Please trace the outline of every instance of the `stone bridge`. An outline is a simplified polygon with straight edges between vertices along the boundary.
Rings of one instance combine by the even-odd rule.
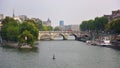
[[[39,40],[44,40],[45,39],[54,40],[54,38],[59,36],[63,36],[63,40],[67,40],[68,38],[68,36],[74,36],[76,41],[77,39],[80,35],[80,31],[39,31],[38,41]]]

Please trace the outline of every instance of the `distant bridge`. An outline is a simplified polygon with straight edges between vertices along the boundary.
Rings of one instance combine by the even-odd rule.
[[[39,31],[38,41],[39,40],[44,40],[45,39],[54,40],[55,37],[59,36],[63,36],[63,40],[67,40],[68,38],[68,36],[74,36],[76,41],[78,37],[80,37],[81,32],[79,31]]]

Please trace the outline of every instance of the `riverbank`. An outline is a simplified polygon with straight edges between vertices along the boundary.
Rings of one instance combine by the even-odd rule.
[[[22,49],[26,48],[29,49],[34,48],[36,47],[32,47],[29,45],[25,45],[20,47],[18,44],[18,42],[14,42],[8,41],[9,42],[4,41],[1,45],[0,43],[0,46],[10,48],[22,48]],[[35,45],[39,45],[38,41],[37,41],[33,44]]]
[[[118,41],[117,44],[115,43],[110,42],[112,43],[108,43],[111,45],[106,45],[96,44],[96,41],[91,41],[93,42],[89,41],[85,41],[87,42],[83,42],[90,46],[94,46],[105,47],[115,49],[120,50],[120,43]]]
[[[78,40],[79,41],[86,43],[87,45],[94,46],[106,47],[115,49],[120,50],[120,37],[109,36],[105,35],[106,36],[98,36],[98,38],[95,38],[92,40],[91,41],[89,37],[82,36],[84,37],[79,37]]]

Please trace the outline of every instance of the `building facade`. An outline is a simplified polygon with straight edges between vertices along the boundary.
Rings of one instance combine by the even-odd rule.
[[[80,25],[71,25],[71,30],[74,31],[80,31],[79,26]]]
[[[2,14],[0,14],[0,29],[1,31],[2,23],[2,19],[4,19],[4,15]]]
[[[4,19],[4,15],[2,14],[0,14],[0,20]]]
[[[31,18],[31,20],[35,21],[36,22],[42,21],[38,18]]]
[[[22,22],[22,20],[17,16],[13,18],[15,19],[13,20],[16,20],[20,22],[21,24]]]
[[[120,10],[115,10],[117,11],[112,11],[112,14],[110,15],[103,15],[109,19],[109,21],[110,21],[117,18],[120,18]]]
[[[21,21],[29,20],[28,19],[26,15],[20,15],[17,17],[19,17]]]
[[[49,17],[47,21],[44,21],[42,22],[43,26],[51,26],[51,19],[50,21]]]
[[[79,26],[80,25],[67,25],[63,26],[59,26],[61,31],[80,31]]]
[[[59,21],[59,26],[64,26],[64,21],[62,20]]]

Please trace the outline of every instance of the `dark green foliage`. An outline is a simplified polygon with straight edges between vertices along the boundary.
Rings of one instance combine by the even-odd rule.
[[[39,20],[36,22],[38,26],[38,29],[41,31],[43,31],[43,27],[42,22],[43,21]]]
[[[33,38],[37,40],[39,31],[38,30],[36,26],[35,28],[35,24],[25,21],[20,25],[20,30],[19,28],[20,32],[21,33],[22,33],[26,30],[30,32],[30,33],[35,37]]]
[[[38,39],[39,30],[44,31],[42,30],[46,31],[50,31],[54,29],[50,26],[44,26],[43,27],[42,22],[43,21],[39,20],[35,22],[36,21],[29,19],[31,20],[28,20],[21,22],[21,24],[16,20],[14,20],[14,19],[10,17],[6,17],[6,18],[2,20],[2,23],[3,25],[0,32],[1,36],[3,40],[10,41],[19,42],[20,44],[23,43],[27,43],[31,45],[33,48],[33,45],[34,41]],[[24,39],[24,38],[26,35],[28,39],[26,42]]]
[[[43,31],[52,31],[53,30],[52,26],[43,26]]]
[[[108,22],[108,19],[105,17],[96,17],[95,20],[94,24],[95,22],[95,29],[99,31],[104,31],[105,30],[105,26]]]
[[[108,19],[105,17],[96,17],[95,20],[93,20],[83,21],[81,25],[80,24],[80,29],[83,31],[97,31],[98,32],[105,31],[105,26],[108,22]]]
[[[15,20],[14,19],[10,17],[6,17],[6,18],[2,20],[2,24],[5,25],[9,23],[10,22],[15,22]]]
[[[22,24],[18,23],[19,22],[13,19],[14,18],[6,17],[2,22],[3,25],[1,31],[1,35],[3,40],[10,41],[19,42],[20,44],[23,43],[27,43],[31,45],[33,48],[33,45],[34,41],[38,39],[38,35],[39,31],[38,28],[37,23],[33,22],[35,21],[29,20],[22,22]],[[27,41],[23,40],[25,35],[26,37],[27,35],[28,39]]]
[[[19,46],[22,46],[23,43],[25,43],[29,44],[31,44],[29,45],[33,47],[34,41],[35,41],[33,36],[29,31],[25,30],[26,31],[22,31],[24,32],[18,36],[19,42]],[[27,39],[24,38],[27,37]]]
[[[10,26],[7,28],[7,36],[8,40],[13,41],[18,41],[19,29],[18,27]]]
[[[109,22],[106,26],[106,30],[110,32],[111,33],[119,34],[120,32],[120,18],[116,19],[115,19]]]
[[[0,34],[1,32],[1,36],[3,40],[8,40],[7,33],[7,27],[9,26],[5,25],[1,28]]]
[[[54,30],[55,31],[60,31],[60,28],[59,27],[55,27]]]
[[[11,17],[9,21],[9,17],[7,23],[2,22],[4,23],[3,27],[2,25],[1,34],[3,40],[6,40],[9,41],[7,40],[12,41],[18,41],[19,29],[19,24],[17,23],[18,22],[13,19]]]
[[[30,19],[25,21],[28,22],[32,24],[34,24],[35,27],[38,28],[38,24],[33,20]]]

